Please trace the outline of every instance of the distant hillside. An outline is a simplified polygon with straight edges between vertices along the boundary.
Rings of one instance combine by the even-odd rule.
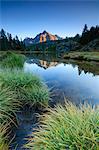
[[[61,40],[62,38],[57,35],[53,35],[50,33],[46,31],[43,31],[43,32],[37,35],[34,39],[32,38],[25,38],[24,41],[25,45],[28,46],[32,44],[36,44],[44,42],[52,41]]]
[[[23,42],[22,40],[20,41],[18,37],[19,36],[11,37],[13,36],[9,33],[5,32],[5,30],[3,29],[1,29],[0,34],[0,49],[1,51],[10,50],[18,50],[22,51],[27,50],[37,51],[56,52],[61,53],[59,54],[69,51],[99,51],[99,25],[93,26],[89,28],[88,28],[86,24],[85,25],[81,35],[77,34],[73,37],[67,37],[64,39],[63,39],[57,35],[53,35],[45,31],[44,31],[36,36],[33,40],[33,38],[25,38]]]
[[[42,42],[42,41],[35,44],[33,44],[28,47],[30,50],[39,51],[48,51],[62,53],[69,51],[99,51],[99,28],[98,24],[96,27],[91,27],[89,30],[88,28],[86,24],[85,24],[82,34],[80,35],[78,34],[74,36],[76,37],[67,37],[64,39],[59,38],[57,35],[53,36],[52,40],[47,40],[44,42]],[[42,32],[45,34],[41,34],[37,35],[35,39],[38,39],[36,38],[41,36],[39,35],[46,35],[46,31]],[[59,40],[54,40],[57,39]]]

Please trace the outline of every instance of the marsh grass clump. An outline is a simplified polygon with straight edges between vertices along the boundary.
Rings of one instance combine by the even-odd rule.
[[[24,55],[15,53],[8,51],[10,52],[5,52],[2,54],[1,52],[0,57],[0,67],[3,68],[13,68],[17,67],[18,68],[22,68],[26,58],[25,57]]]
[[[65,149],[72,150],[98,150],[99,148],[99,108],[93,108],[89,105],[83,105],[79,107],[76,106],[70,103],[66,103],[65,106],[58,105],[53,109],[48,109],[48,113],[45,114],[41,116],[41,125],[39,129],[34,133],[33,134],[32,138],[31,138],[26,146],[28,148],[38,150],[67,150]]]
[[[8,143],[7,138],[8,130],[10,127],[11,122],[14,126],[15,125],[17,124],[15,123],[13,118],[15,118],[15,113],[17,112],[20,105],[17,101],[17,104],[16,101],[14,93],[9,90],[9,88],[3,88],[1,84],[1,81],[0,84],[0,150],[8,150]]]
[[[7,128],[3,125],[5,124],[0,124],[0,150],[8,150],[9,148],[7,147],[9,147],[7,142],[6,141],[6,136],[5,136]]]
[[[6,121],[12,121],[12,119],[15,113],[18,109],[19,105],[20,106],[19,102],[16,102],[16,98],[13,92],[11,92],[9,88],[2,88],[1,84],[0,86],[0,123],[3,123],[4,121],[8,122]]]
[[[19,111],[21,107],[27,104],[32,107],[32,105],[36,107],[44,106],[44,107],[48,105],[49,95],[48,89],[47,88],[45,84],[43,84],[41,80],[37,77],[31,74],[24,73],[22,70],[10,70],[4,69],[6,70],[1,70],[0,75],[0,150],[8,150],[9,145],[8,140],[8,135],[7,135],[10,129],[17,124],[16,112]]]
[[[26,103],[30,103],[31,105],[38,104],[36,103],[43,105],[48,105],[49,95],[49,93],[46,85],[36,76],[28,73],[24,73],[23,71],[19,70],[14,70],[12,71],[8,70],[6,71],[1,71],[0,76],[0,81],[2,85],[2,87],[6,87],[5,88],[9,87],[12,92],[16,95],[17,100],[22,102],[23,104]]]

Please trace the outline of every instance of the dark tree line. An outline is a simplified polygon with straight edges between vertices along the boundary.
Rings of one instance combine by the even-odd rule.
[[[14,38],[11,37],[13,36],[9,33],[7,33],[2,29],[1,28],[0,35],[0,50],[20,50],[29,49],[27,48],[26,48],[24,43],[21,39],[21,42],[18,38],[18,36],[17,36]],[[67,41],[72,40],[77,41],[81,46],[82,44],[82,46],[87,44],[92,41],[96,39],[99,39],[99,27],[98,25],[95,27],[92,26],[89,30],[86,23],[83,30],[83,31],[81,35],[78,34],[74,37],[68,38],[68,36],[65,40]],[[36,50],[41,48],[41,45],[43,44],[39,44],[38,46],[37,44]],[[45,44],[45,47],[50,47],[50,45],[48,42],[46,46]],[[62,40],[58,41],[61,43]],[[56,46],[58,42],[57,40],[56,44]],[[42,48],[43,50],[43,45]],[[55,43],[54,44],[55,46]]]
[[[17,36],[14,38],[11,37],[13,36],[9,33],[7,33],[2,29],[1,28],[0,35],[0,50],[4,50],[2,51],[7,50],[24,50],[25,49],[25,45],[21,39],[21,42],[18,38],[18,36]]]
[[[99,39],[99,26],[98,25],[95,27],[92,26],[88,31],[88,29],[87,24],[85,24],[82,34],[79,41],[82,45],[84,45],[90,42],[91,41],[93,41],[95,39]]]

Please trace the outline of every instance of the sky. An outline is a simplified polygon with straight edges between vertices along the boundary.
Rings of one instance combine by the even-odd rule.
[[[23,39],[26,37],[31,37],[33,38],[38,34],[44,31],[45,30],[53,34],[56,34],[64,38],[67,36],[72,37],[70,36],[75,36],[78,32],[80,35],[83,29],[85,23],[86,24],[87,24],[89,28],[92,26],[99,25],[99,1],[97,0],[70,0],[42,0],[14,0],[0,0],[0,26],[6,31],[12,34],[12,36],[18,35],[20,39],[21,38]]]

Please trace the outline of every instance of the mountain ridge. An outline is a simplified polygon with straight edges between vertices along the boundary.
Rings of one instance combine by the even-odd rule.
[[[32,38],[30,38],[28,37],[23,40],[26,46],[33,44],[36,44],[44,42],[52,41],[61,40],[62,38],[57,35],[54,35],[50,33],[45,30],[43,32],[36,35],[36,37]]]

